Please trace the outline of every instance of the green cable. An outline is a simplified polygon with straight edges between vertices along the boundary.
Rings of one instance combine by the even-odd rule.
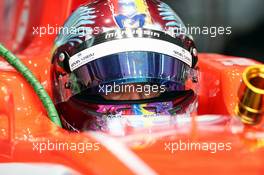
[[[23,75],[26,80],[30,83],[34,90],[35,91],[42,102],[42,103],[47,111],[49,118],[56,124],[61,127],[62,126],[61,123],[58,113],[51,99],[43,87],[37,79],[29,69],[21,62],[19,58],[18,58],[7,49],[0,43],[0,55],[20,73]]]

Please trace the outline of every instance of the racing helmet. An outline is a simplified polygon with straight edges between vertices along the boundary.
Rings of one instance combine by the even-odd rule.
[[[196,64],[198,60],[196,47],[191,36],[181,31],[185,26],[176,13],[164,2],[157,0],[96,0],[83,5],[76,9],[66,21],[55,41],[52,62],[52,89],[55,104],[59,112],[64,128],[75,131],[92,130],[100,130],[108,132],[112,128],[122,128],[144,127],[146,122],[149,124],[151,119],[145,116],[157,117],[152,120],[152,124],[163,124],[168,122],[168,117],[166,121],[162,116],[172,116],[189,113],[195,109],[197,85],[198,81],[196,68]]]

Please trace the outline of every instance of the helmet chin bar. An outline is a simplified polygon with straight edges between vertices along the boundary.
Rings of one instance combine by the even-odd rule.
[[[107,100],[101,101],[103,97],[86,98],[85,97],[86,101],[84,101],[75,96],[71,98],[68,102],[64,102],[56,105],[58,108],[62,110],[62,121],[66,121],[68,122],[63,122],[63,126],[68,129],[75,131],[98,130],[104,131],[108,132],[111,127],[111,125],[109,129],[109,123],[113,124],[113,122],[118,123],[120,128],[122,121],[130,119],[128,120],[132,122],[131,128],[133,126],[136,128],[140,126],[134,126],[136,121],[131,119],[132,116],[137,117],[138,121],[142,122],[147,119],[156,118],[155,120],[160,121],[157,123],[153,122],[153,127],[165,124],[168,125],[172,118],[177,116],[183,114],[184,117],[189,117],[191,112],[194,112],[197,104],[197,97],[192,90],[180,93],[178,92],[172,92],[164,95],[158,98],[150,99],[146,100],[128,101],[111,101]],[[141,113],[128,113],[128,111],[133,111],[137,107],[142,107],[149,112]],[[169,121],[169,116],[172,117]]]

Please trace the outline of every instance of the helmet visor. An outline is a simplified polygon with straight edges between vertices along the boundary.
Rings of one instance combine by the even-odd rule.
[[[126,93],[141,92],[149,95],[152,93],[157,93],[160,91],[185,91],[194,88],[190,84],[195,78],[191,67],[179,60],[166,55],[152,52],[126,52],[112,55],[90,62],[68,74],[59,77],[55,87],[57,88],[61,95],[56,98],[56,102],[61,102],[66,101],[71,97],[84,91],[88,94],[94,95],[96,94],[105,95],[109,95],[113,93]]]
[[[101,95],[106,96],[115,93],[146,93],[151,97],[150,93],[154,93],[176,91],[185,91],[193,88],[192,83],[195,78],[194,72],[192,68],[194,63],[192,54],[189,52],[190,48],[186,48],[180,41],[162,32],[144,31],[138,32],[132,31],[132,33],[127,32],[116,34],[106,33],[96,38],[92,38],[88,40],[72,54],[68,61],[68,73],[60,74],[56,69],[55,78],[55,91],[58,92],[55,96],[55,103],[64,102],[74,95],[82,93],[93,95]],[[147,98],[146,96],[141,98]]]

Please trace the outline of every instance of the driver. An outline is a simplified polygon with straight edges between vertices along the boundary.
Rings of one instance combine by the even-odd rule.
[[[144,123],[130,124],[129,119],[138,119],[149,115],[161,118],[165,115],[174,116],[180,114],[188,114],[193,111],[192,104],[196,104],[196,95],[197,77],[196,73],[197,51],[191,36],[180,31],[184,25],[175,12],[166,4],[158,0],[98,0],[81,6],[68,18],[56,39],[52,61],[52,87],[55,103],[60,115],[64,128],[75,131],[98,130],[109,132],[114,125],[108,123],[113,120],[113,116],[117,116],[122,122],[131,127],[144,127]]]

